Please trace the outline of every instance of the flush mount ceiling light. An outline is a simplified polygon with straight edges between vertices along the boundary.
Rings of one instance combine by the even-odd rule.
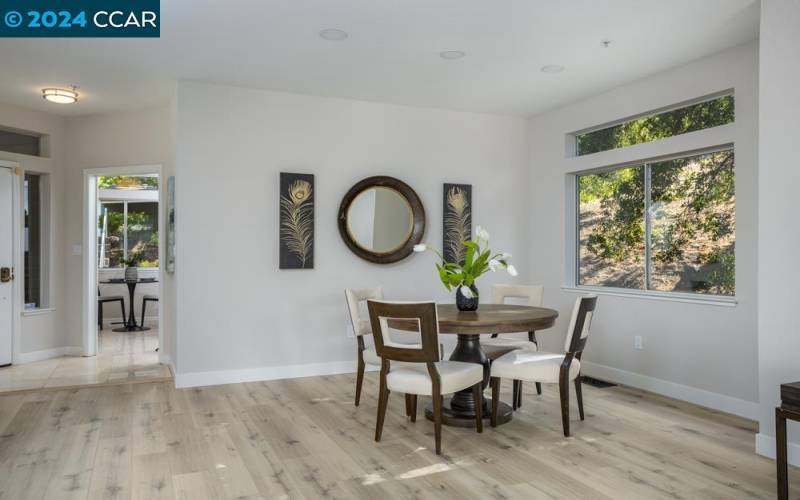
[[[546,65],[541,67],[541,72],[550,74],[559,73],[564,71],[564,66],[550,64],[552,65]]]
[[[42,89],[42,96],[45,100],[56,103],[63,104],[75,103],[78,99],[78,94],[76,91],[77,87],[73,86],[69,89],[53,88],[46,88]]]
[[[464,51],[454,50],[444,51],[439,53],[440,57],[447,60],[454,60],[462,58],[466,55]]]
[[[348,38],[348,33],[342,30],[338,29],[328,28],[330,29],[324,29],[319,32],[319,36],[324,39],[330,41],[342,41]]]

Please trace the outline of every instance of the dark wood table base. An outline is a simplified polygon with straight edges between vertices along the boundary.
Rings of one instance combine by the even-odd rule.
[[[442,423],[449,426],[471,428],[475,428],[475,415],[473,411],[457,410],[452,408],[452,398],[445,398],[442,408]],[[512,420],[512,408],[507,404],[500,402],[498,408],[498,414],[497,425],[502,425]],[[485,427],[490,425],[491,408],[488,400],[484,399],[482,414]],[[428,420],[433,420],[433,415],[432,402],[425,405],[425,415]]]
[[[450,398],[445,398],[442,407],[442,424],[460,427],[475,427],[475,411],[471,388],[457,392]],[[484,374],[483,386],[484,390],[488,385],[490,370],[490,361],[481,348],[480,335],[464,334],[458,334],[457,344],[449,359],[453,361],[469,362],[482,365]],[[498,408],[498,425],[509,422],[512,418],[512,410],[510,406],[501,402]],[[489,400],[483,399],[482,413],[483,419],[488,422],[491,414]],[[425,406],[426,419],[433,420],[432,403]]]

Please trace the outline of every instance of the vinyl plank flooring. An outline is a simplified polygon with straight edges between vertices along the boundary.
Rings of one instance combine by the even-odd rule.
[[[314,499],[318,498],[509,499],[730,499],[775,498],[775,463],[753,453],[755,422],[624,387],[601,389],[585,385],[586,421],[580,422],[572,401],[572,438],[562,436],[557,388],[546,386],[541,396],[526,387],[523,405],[509,424],[477,434],[474,429],[444,427],[442,456],[433,454],[433,424],[424,418],[425,398],[419,401],[417,422],[406,419],[402,394],[391,394],[382,442],[373,441],[377,398],[377,375],[366,375],[360,408],[353,407],[353,375],[317,377],[178,390],[166,382],[44,390],[0,395],[0,499]],[[792,494],[800,492],[800,472],[791,470]],[[510,399],[510,384],[502,384],[502,399]],[[119,338],[114,345],[122,350],[130,340]]]

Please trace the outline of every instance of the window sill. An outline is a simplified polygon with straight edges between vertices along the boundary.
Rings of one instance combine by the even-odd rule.
[[[736,307],[738,304],[736,297],[716,296],[709,295],[705,296],[699,296],[695,294],[672,292],[663,292],[639,290],[630,290],[615,288],[584,286],[563,286],[560,290],[570,293],[590,293],[601,295],[633,298],[638,299],[674,302],[691,303],[705,305],[724,307]]]
[[[47,314],[55,312],[57,310],[54,308],[38,308],[34,309],[22,310],[22,316],[34,316]]]

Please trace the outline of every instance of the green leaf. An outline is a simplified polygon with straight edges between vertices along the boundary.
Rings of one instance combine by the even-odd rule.
[[[472,268],[473,264],[474,255],[476,250],[470,245],[465,256],[464,264],[463,265],[463,269],[465,273],[470,273]]]
[[[479,246],[476,242],[472,241],[465,241],[464,244],[466,247],[471,248],[475,251],[479,251]]]

